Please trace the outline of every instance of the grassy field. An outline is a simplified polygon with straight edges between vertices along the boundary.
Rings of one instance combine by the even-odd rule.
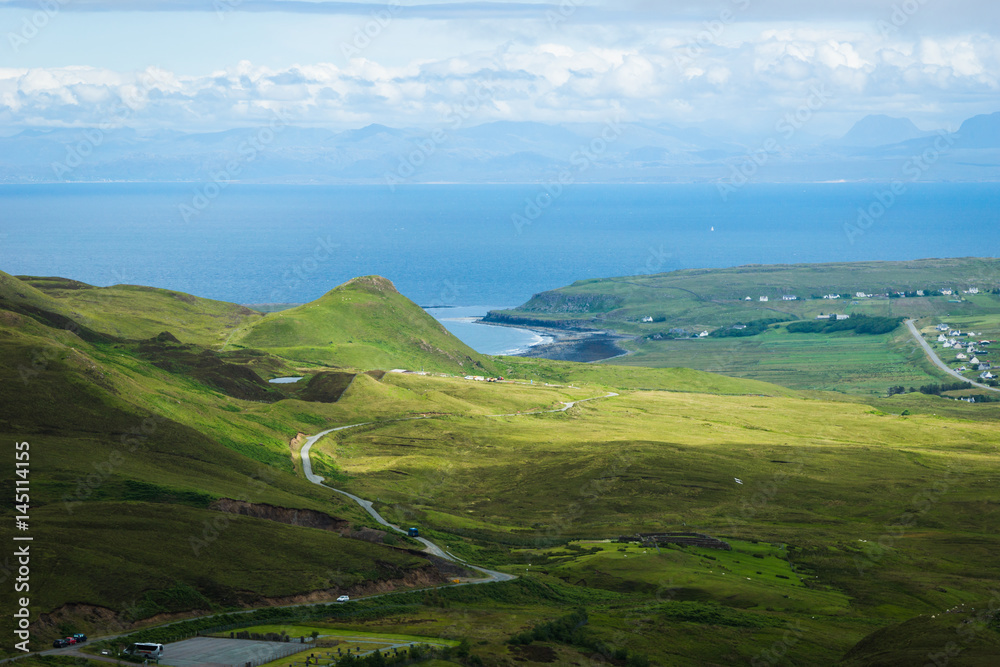
[[[742,609],[770,607],[780,614],[824,613],[845,623],[825,641],[844,650],[874,627],[944,606],[974,599],[1000,575],[990,555],[997,547],[991,489],[1000,469],[994,457],[1000,442],[992,423],[930,415],[888,415],[866,405],[772,396],[729,396],[666,392],[635,392],[581,406],[565,414],[515,418],[452,418],[384,426],[361,433],[344,432],[320,445],[350,477],[347,488],[364,496],[381,498],[386,515],[420,528],[461,557],[521,573],[541,570],[575,585],[652,595],[667,580],[688,600]],[[735,540],[739,547],[710,561],[681,551],[629,555],[609,546],[550,567],[546,563],[563,552],[524,549],[570,539],[590,539],[657,530],[695,530]],[[787,582],[776,575],[794,569]]]
[[[925,358],[923,352],[903,328],[891,334],[873,335],[789,333],[779,325],[758,336],[743,338],[714,338],[671,340],[647,340],[640,343],[625,343],[633,354],[608,361],[606,365],[649,367],[685,367],[773,383],[796,389],[809,389],[867,394],[884,394],[890,385],[918,386],[943,381],[947,376],[934,368]]]

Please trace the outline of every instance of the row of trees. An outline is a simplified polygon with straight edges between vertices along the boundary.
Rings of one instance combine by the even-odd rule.
[[[888,396],[898,395],[908,393],[921,393],[927,395],[934,395],[939,396],[945,392],[963,390],[970,388],[970,384],[963,382],[956,382],[954,383],[930,384],[924,385],[918,388],[911,387],[907,390],[903,385],[891,386],[888,389]],[[994,402],[1000,400],[1000,398],[990,395],[975,395],[977,402]],[[987,383],[990,386],[1000,386],[996,380],[992,380]]]

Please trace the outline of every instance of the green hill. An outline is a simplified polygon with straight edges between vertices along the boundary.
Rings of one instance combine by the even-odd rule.
[[[221,347],[234,328],[263,317],[260,313],[236,304],[207,299],[172,290],[133,285],[118,285],[107,287],[97,287],[78,281],[55,277],[39,277],[19,276],[20,284],[33,295],[42,295],[45,299],[44,303],[102,333],[119,338],[136,339],[150,338],[168,330],[185,343],[193,343],[208,347]]]
[[[996,665],[1000,653],[1000,615],[997,604],[1000,600],[994,599],[956,605],[933,614],[925,614],[879,630],[862,640],[850,650],[839,664],[843,667],[907,667],[911,665],[931,664],[936,665],[946,664],[956,667]]]
[[[422,309],[397,291],[390,281],[375,275],[354,279],[334,289],[316,301],[294,308],[266,315],[263,319],[247,324],[231,337],[229,346],[262,349],[286,358],[308,363],[362,369],[390,369],[397,368],[466,374],[494,372],[492,362],[465,345]]]

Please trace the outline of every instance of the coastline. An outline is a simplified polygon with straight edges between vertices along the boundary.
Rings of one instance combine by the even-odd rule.
[[[506,327],[533,332],[541,341],[506,356],[515,356],[587,363],[593,363],[629,355],[631,353],[617,344],[620,340],[630,340],[630,337],[603,331],[570,330],[555,328],[517,325],[491,322],[487,322],[480,318],[474,322],[486,326]]]

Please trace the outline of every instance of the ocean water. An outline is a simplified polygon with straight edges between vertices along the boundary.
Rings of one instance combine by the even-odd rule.
[[[526,352],[531,346],[552,342],[553,338],[524,329],[502,326],[480,324],[475,321],[484,316],[490,310],[500,309],[505,307],[489,306],[426,308],[427,312],[439,320],[453,334],[474,349],[484,354],[497,355],[515,355]]]
[[[484,314],[487,304],[519,305],[536,293],[583,279],[740,264],[905,259],[956,256],[995,256],[1000,245],[1000,187],[996,184],[912,184],[886,208],[878,200],[883,184],[749,185],[723,200],[713,185],[576,185],[553,198],[540,185],[437,185],[400,187],[394,192],[383,186],[288,186],[230,185],[211,200],[195,201],[200,184],[98,183],[0,187],[0,270],[13,274],[64,276],[99,285],[126,283],[152,285],[240,303],[299,303],[311,300],[352,277],[376,273],[392,280],[399,290],[422,306],[465,306]],[[475,348],[491,352],[522,347],[529,338],[497,340],[511,333],[474,333],[488,328],[462,321],[453,313],[441,316]],[[876,215],[859,222],[860,209]]]

